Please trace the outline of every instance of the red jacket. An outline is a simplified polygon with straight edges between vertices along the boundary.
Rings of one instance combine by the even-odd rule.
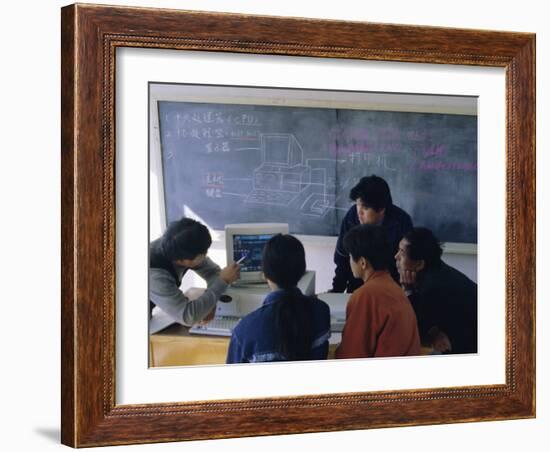
[[[342,334],[342,340],[336,351],[336,358],[357,358],[420,355],[420,342],[416,316],[408,299],[401,288],[386,271],[377,271],[370,275],[367,281],[353,293],[348,302],[346,310],[346,321]]]

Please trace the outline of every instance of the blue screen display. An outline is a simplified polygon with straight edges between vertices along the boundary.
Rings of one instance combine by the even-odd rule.
[[[263,234],[261,235],[233,235],[233,260],[236,262],[242,258],[245,257],[241,264],[240,263],[241,272],[254,272],[261,271],[262,263],[262,255],[265,244],[274,234]]]

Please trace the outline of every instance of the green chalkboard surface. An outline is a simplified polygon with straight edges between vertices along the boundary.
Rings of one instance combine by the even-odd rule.
[[[415,225],[430,227],[444,242],[477,243],[477,117],[468,115],[375,111],[334,108],[314,108],[160,101],[158,105],[165,202],[167,221],[172,221],[191,211],[214,229],[222,229],[227,223],[261,222],[288,222],[292,233],[318,235],[337,235],[341,220],[351,205],[348,192],[362,176],[376,174],[386,179],[390,186],[394,202],[410,214]]]

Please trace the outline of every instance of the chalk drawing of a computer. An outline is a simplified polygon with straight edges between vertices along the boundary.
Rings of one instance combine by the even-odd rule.
[[[253,189],[244,202],[289,207],[299,209],[301,213],[307,215],[320,216],[325,214],[329,208],[334,206],[334,182],[331,184],[327,175],[330,171],[327,166],[334,165],[334,160],[328,159],[307,159],[304,164],[304,151],[299,142],[293,134],[274,133],[260,135],[261,165],[253,170]]]
[[[303,149],[293,134],[262,134],[261,139],[261,154],[262,164],[253,170],[253,190],[249,195],[246,202],[287,206],[309,185],[311,176],[311,168],[303,164]]]

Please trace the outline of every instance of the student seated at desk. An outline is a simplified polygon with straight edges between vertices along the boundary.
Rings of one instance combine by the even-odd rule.
[[[233,330],[226,363],[242,363],[276,361],[315,360],[326,359],[328,351],[328,340],[330,336],[330,313],[328,305],[317,298],[303,295],[297,285],[300,279],[304,275],[306,268],[304,247],[299,240],[290,235],[277,234],[266,243],[262,258],[263,273],[272,292],[268,294],[261,307],[244,317]]]
[[[192,219],[184,217],[178,221],[171,223],[161,237],[150,244],[149,292],[150,302],[150,313],[155,305],[172,318],[176,322],[186,326],[190,326],[202,320],[208,320],[215,312],[216,303],[222,293],[226,290],[227,286],[239,278],[239,267],[235,262],[222,269],[206,256],[212,241],[209,231],[204,225]],[[183,277],[190,268],[207,281],[207,288],[201,296],[192,301],[187,298],[179,288]]]
[[[335,358],[356,358],[419,355],[421,351],[416,317],[413,308],[401,288],[394,280],[387,269],[391,256],[385,232],[382,227],[364,224],[351,229],[344,238],[344,247],[350,255],[350,265],[354,276],[363,280],[363,285],[354,291],[349,300],[346,309],[346,320],[342,335],[342,340],[336,351]]]
[[[437,352],[457,354],[477,352],[477,285],[466,276],[441,260],[442,248],[432,231],[426,228],[415,228],[405,235],[401,241],[395,258],[401,278],[401,283],[412,304],[417,316],[420,334],[423,345],[432,347]]]

